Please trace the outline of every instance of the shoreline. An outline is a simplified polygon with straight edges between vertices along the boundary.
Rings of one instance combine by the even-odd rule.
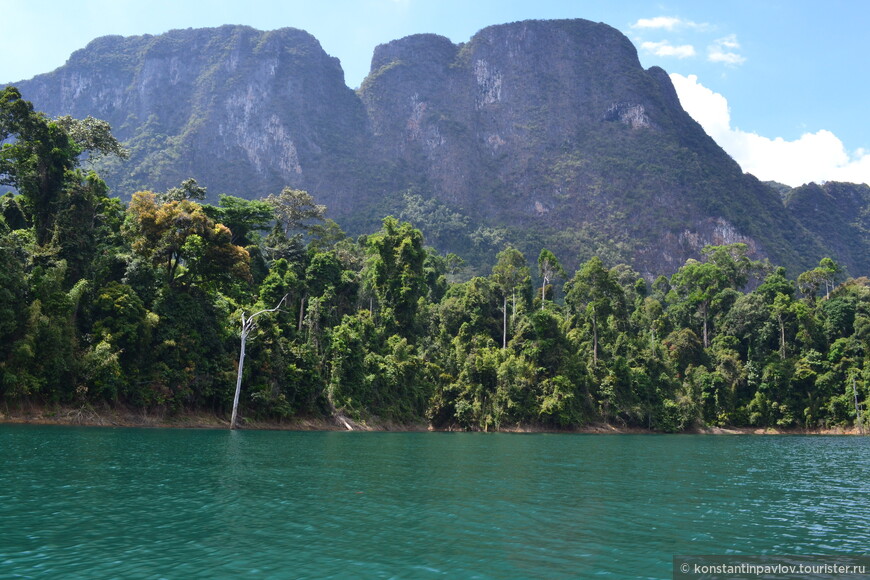
[[[125,408],[63,407],[43,408],[35,405],[24,408],[0,410],[0,424],[19,424],[127,428],[184,429],[229,429],[229,420],[214,414],[198,412],[188,412],[170,415],[141,410],[133,411]],[[298,417],[282,421],[268,421],[248,420],[238,430],[334,431],[405,432],[465,432],[465,430],[448,428],[437,429],[425,423],[404,424],[387,421],[358,422],[339,414],[331,418]],[[740,427],[696,427],[677,434],[718,435],[862,435],[857,426],[820,429]],[[598,423],[567,429],[555,429],[529,425],[512,426],[488,432],[526,434],[542,433],[563,434],[663,434],[662,432],[636,427],[627,427]]]

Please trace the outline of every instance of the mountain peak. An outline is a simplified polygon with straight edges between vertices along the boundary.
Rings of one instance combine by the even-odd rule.
[[[287,186],[310,191],[349,232],[367,230],[387,213],[416,217],[427,236],[441,249],[488,260],[508,242],[535,254],[544,245],[560,255],[569,267],[596,254],[612,263],[624,260],[645,274],[673,271],[707,244],[723,240],[747,241],[758,253],[788,266],[818,261],[826,247],[788,212],[775,192],[743,172],[684,111],[666,72],[656,66],[644,71],[631,40],[606,24],[577,19],[523,21],[486,27],[461,45],[436,34],[417,34],[377,46],[369,74],[356,93],[346,86],[339,60],[325,53],[318,40],[303,30],[288,28],[265,32],[244,26],[175,30],[157,36],[101,37],[73,55],[63,68],[18,84],[24,96],[50,115],[94,116],[107,120],[132,153],[130,161],[100,168],[116,194],[126,198],[138,189],[164,190],[191,176],[211,192],[262,198]]]

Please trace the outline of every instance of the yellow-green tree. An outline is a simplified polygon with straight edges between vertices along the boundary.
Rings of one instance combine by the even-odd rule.
[[[133,195],[127,211],[128,215],[125,229],[134,251],[147,259],[164,273],[164,282],[169,286],[186,286],[192,284],[215,284],[222,285],[239,281],[250,281],[250,257],[245,249],[232,244],[232,233],[227,227],[210,219],[199,204],[187,199],[160,203],[153,192],[143,191]]]

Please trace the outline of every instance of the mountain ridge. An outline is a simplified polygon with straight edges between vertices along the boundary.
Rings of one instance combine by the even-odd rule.
[[[576,19],[523,21],[486,27],[460,45],[435,34],[414,35],[376,46],[370,72],[356,92],[347,87],[339,60],[327,54],[314,36],[292,27],[263,32],[245,26],[176,30],[157,36],[100,37],[74,53],[60,69],[15,84],[35,106],[51,115],[95,116],[110,121],[116,135],[132,150],[131,161],[106,163],[99,168],[116,194],[126,198],[138,189],[165,190],[193,176],[216,197],[217,193],[261,198],[286,186],[309,190],[350,233],[366,231],[385,214],[430,216],[423,232],[442,249],[485,260],[509,242],[530,254],[549,246],[570,266],[597,254],[611,262],[628,262],[645,276],[673,271],[708,244],[746,242],[757,257],[769,257],[794,271],[813,265],[832,249],[798,211],[787,211],[777,192],[743,171],[682,108],[665,70],[642,68],[630,39],[606,24]],[[861,260],[846,254],[846,267],[857,268]]]

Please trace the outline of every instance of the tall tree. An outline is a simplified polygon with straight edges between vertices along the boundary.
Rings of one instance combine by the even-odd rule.
[[[710,323],[714,302],[719,294],[728,286],[729,281],[725,271],[713,262],[699,262],[690,258],[671,278],[671,285],[674,302],[680,302],[688,308],[695,311],[700,318],[702,329],[702,340],[704,348],[709,347]]]
[[[110,124],[106,121],[89,116],[83,119],[77,119],[67,115],[56,118],[55,122],[64,129],[72,140],[86,155],[88,160],[93,162],[107,156],[113,155],[122,159],[128,159],[129,151],[120,144],[112,134]]]
[[[825,284],[826,298],[829,298],[843,270],[842,266],[829,257],[825,257],[820,261],[818,269],[821,271],[823,280]]]
[[[422,233],[407,222],[400,222],[391,216],[384,219],[382,229],[367,239],[367,245],[369,256],[367,267],[368,275],[381,308],[382,318],[391,332],[396,331],[405,337],[414,333],[419,298],[426,295],[424,263],[426,258]]]
[[[542,278],[541,301],[541,310],[544,309],[546,287],[556,276],[564,277],[565,273],[563,268],[554,254],[549,249],[542,249],[538,258],[538,262],[539,274]]]
[[[246,350],[246,344],[248,336],[256,327],[256,321],[259,316],[279,310],[286,298],[286,294],[275,307],[268,309],[263,309],[254,313],[250,316],[246,317],[244,312],[241,313],[240,351],[239,358],[236,387],[234,395],[233,405],[230,423],[231,430],[236,428],[237,414],[241,388]]]
[[[597,365],[598,360],[600,332],[602,323],[611,314],[624,308],[624,293],[615,278],[598,257],[593,257],[583,265],[566,285],[566,302],[578,316],[587,321],[591,327],[592,335],[592,341],[593,365]]]
[[[99,154],[114,154],[123,158],[128,154],[111,135],[106,124],[93,122],[78,122],[66,117],[59,121],[52,121],[43,114],[35,111],[31,103],[22,99],[20,92],[14,87],[6,87],[0,94],[0,142],[4,142],[0,150],[0,184],[13,185],[23,196],[35,229],[37,243],[43,245],[50,240],[56,215],[71,183],[81,182],[85,176],[74,170],[79,166],[81,153],[93,150]]]
[[[502,348],[506,348],[508,329],[508,297],[513,298],[515,315],[516,292],[529,276],[529,271],[525,257],[519,250],[510,246],[498,253],[497,262],[492,271],[492,276],[496,287],[500,290],[503,300],[503,341]]]
[[[171,201],[181,201],[185,200],[202,201],[206,199],[207,195],[207,189],[199,185],[196,180],[192,178],[188,178],[181,183],[180,186],[171,188],[164,193],[158,194],[157,198],[160,202],[165,203]]]
[[[277,195],[269,195],[265,200],[273,209],[277,221],[282,225],[285,235],[289,235],[291,231],[308,229],[313,221],[322,221],[326,211],[326,206],[314,203],[314,198],[307,192],[286,187]]]
[[[250,200],[228,195],[220,194],[218,206],[202,205],[204,211],[211,219],[228,227],[232,233],[232,243],[244,247],[252,244],[252,236],[255,232],[267,230],[269,223],[275,218],[272,206],[263,200]]]
[[[707,262],[715,264],[731,289],[740,290],[747,284],[751,273],[756,272],[761,268],[760,263],[751,261],[748,256],[749,249],[745,243],[735,243],[723,246],[711,245],[705,246],[701,252]]]
[[[246,250],[231,243],[231,233],[226,226],[214,223],[197,203],[187,200],[158,203],[157,195],[151,192],[138,192],[133,195],[128,208],[128,219],[125,229],[134,251],[151,261],[153,265],[162,269],[166,284],[170,286],[198,283],[220,283],[242,280],[250,280],[249,256]]]

